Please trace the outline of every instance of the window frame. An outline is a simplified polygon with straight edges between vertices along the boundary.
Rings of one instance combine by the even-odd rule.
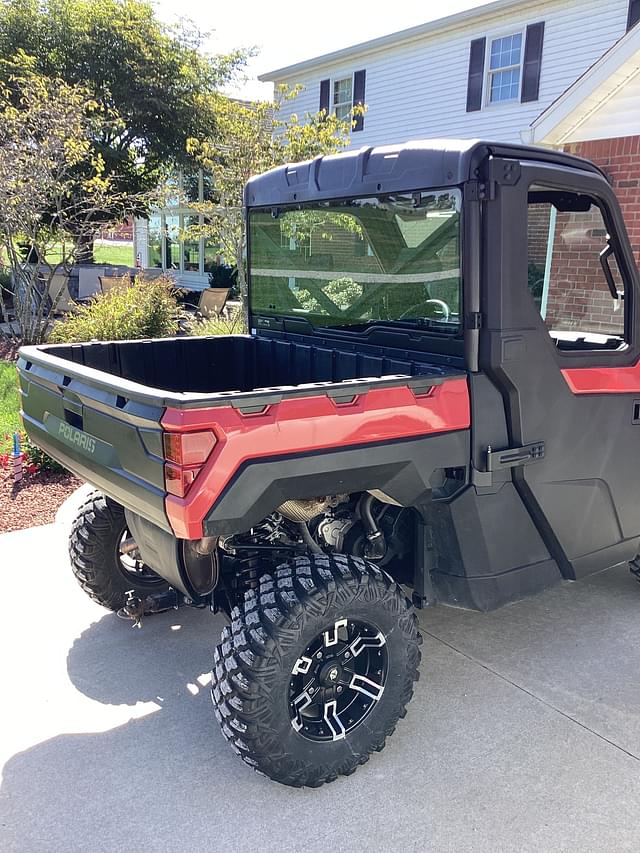
[[[337,116],[336,107],[346,105],[347,101],[336,104],[334,101],[335,95],[335,88],[336,84],[349,80],[350,86],[349,114],[353,107],[354,79],[354,72],[350,72],[352,74],[333,77],[330,78],[330,113]],[[349,121],[349,115],[341,120],[345,121]]]
[[[521,103],[523,77],[524,55],[526,43],[526,26],[515,29],[505,29],[486,35],[485,54],[485,60],[483,106],[491,108]],[[491,48],[494,41],[517,35],[521,36],[520,56],[519,63],[515,65],[506,66],[495,69],[490,69],[491,53]],[[514,67],[519,69],[518,93],[514,98],[491,101],[491,86],[492,76],[497,73],[513,69]]]
[[[541,175],[528,178],[524,192],[526,245],[525,261],[528,261],[529,193],[533,186],[541,186],[551,191],[566,191],[589,196],[593,204],[599,209],[610,240],[625,296],[621,304],[623,312],[623,345],[615,349],[600,348],[571,350],[559,348],[553,338],[551,332],[534,301],[533,295],[525,282],[525,288],[530,297],[530,304],[542,328],[546,331],[548,340],[561,366],[569,367],[572,363],[599,360],[608,361],[614,359],[623,363],[632,363],[636,357],[636,351],[640,342],[635,337],[635,301],[636,283],[625,247],[619,238],[619,231],[625,224],[612,205],[612,200],[599,188],[585,186],[579,187],[577,182],[565,184],[548,176]],[[585,332],[585,334],[605,334],[598,332]]]
[[[455,194],[457,198],[459,265],[458,274],[458,304],[459,324],[457,330],[448,332],[430,328],[421,330],[420,337],[430,345],[427,351],[432,352],[435,342],[444,342],[462,346],[465,336],[465,267],[468,262],[465,255],[465,246],[467,238],[466,225],[465,200],[462,186],[458,185],[429,187],[410,192],[430,194],[437,192]],[[253,324],[255,317],[261,317],[268,324],[270,320],[296,321],[297,317],[284,314],[262,314],[254,309],[252,303],[253,278],[252,273],[252,230],[250,226],[250,217],[258,213],[267,213],[272,217],[272,207],[257,206],[250,208],[247,224],[247,240],[246,249],[248,300],[249,315]],[[316,205],[327,205],[344,203],[353,198],[363,200],[379,198],[381,193],[377,192],[299,202],[288,202],[277,207],[280,212],[312,208]],[[314,335],[323,336],[327,334],[338,335],[348,340],[367,339],[369,332],[347,330],[308,323]],[[401,332],[414,331],[409,327],[398,324],[397,329]],[[368,244],[366,256],[371,257],[375,255]],[[394,194],[402,195],[406,192],[400,191]],[[447,355],[459,355],[448,351]]]

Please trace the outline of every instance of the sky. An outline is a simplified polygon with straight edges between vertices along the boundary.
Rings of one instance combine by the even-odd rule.
[[[485,4],[486,0],[402,0],[394,4],[343,0],[324,0],[308,3],[290,0],[232,0],[222,3],[212,3],[205,0],[155,0],[154,5],[160,18],[170,23],[178,15],[190,18],[203,30],[210,33],[206,48],[217,53],[224,53],[238,47],[256,47],[259,52],[250,62],[247,69],[248,79],[228,93],[249,99],[270,98],[273,84],[260,84],[256,78],[260,74],[383,35]]]

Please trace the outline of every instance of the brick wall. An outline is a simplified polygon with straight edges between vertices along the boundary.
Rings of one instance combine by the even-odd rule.
[[[615,303],[610,296],[600,265],[598,256],[605,243],[604,235],[605,227],[599,211],[593,207],[590,213],[566,212],[557,214],[554,247],[547,312],[547,325],[558,329],[622,334],[623,330],[623,314],[621,303]],[[593,161],[605,171],[619,199],[636,261],[640,264],[640,136],[578,143],[565,146],[565,150]],[[535,220],[530,216],[530,260],[539,261],[543,216],[537,212]],[[609,263],[616,283],[623,290],[622,283],[613,257]]]
[[[585,331],[620,334],[624,331],[623,313],[620,309],[620,303],[615,303],[609,292],[600,263],[599,254],[606,244],[606,229],[600,210],[594,205],[589,212],[557,212],[546,320],[549,326],[558,330]],[[614,259],[610,259],[610,267],[620,290],[621,286]]]
[[[621,206],[626,226],[637,263],[640,265],[640,136],[625,137],[576,143],[565,145],[565,150],[590,160],[603,169],[613,186]]]

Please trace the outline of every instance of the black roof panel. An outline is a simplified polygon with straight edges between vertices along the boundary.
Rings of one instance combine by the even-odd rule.
[[[474,177],[474,172],[482,161],[490,155],[548,162],[569,167],[600,173],[598,168],[586,160],[547,148],[486,142],[478,140],[428,139],[407,142],[403,144],[352,149],[338,154],[321,156],[309,161],[277,167],[263,174],[250,179],[245,189],[245,204],[249,207],[272,206],[322,199],[371,195],[381,192],[398,192],[458,185]]]

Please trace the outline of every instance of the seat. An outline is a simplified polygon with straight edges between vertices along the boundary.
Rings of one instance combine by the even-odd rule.
[[[201,292],[198,304],[198,311],[204,318],[219,317],[222,313],[226,304],[229,292],[229,288],[208,288]]]
[[[69,276],[64,273],[55,273],[50,281],[48,289],[48,294],[56,314],[64,314],[74,312],[77,307],[77,303],[71,298],[68,287]]]

